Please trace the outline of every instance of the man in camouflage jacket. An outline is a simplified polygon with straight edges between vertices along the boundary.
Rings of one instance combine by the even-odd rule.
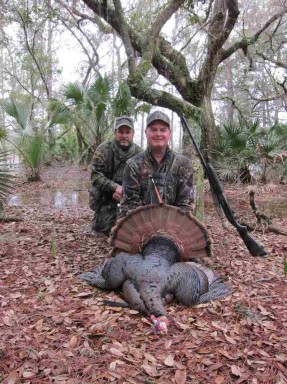
[[[92,229],[98,235],[108,235],[117,218],[118,208],[118,204],[122,196],[122,183],[124,168],[127,160],[142,151],[140,147],[133,143],[134,129],[133,120],[128,116],[116,117],[114,128],[114,136],[113,140],[102,143],[95,152],[92,164],[90,197],[89,201],[90,207],[95,213],[92,223]]]
[[[170,120],[168,116],[159,110],[148,114],[146,133],[148,147],[145,151],[135,156],[127,162],[124,174],[123,185],[123,195],[120,207],[120,216],[124,216],[131,210],[142,205],[157,204],[158,200],[155,193],[155,184],[162,198],[165,203],[179,207],[185,211],[192,211],[194,199],[193,180],[193,169],[191,161],[188,157],[178,154],[168,147],[168,143],[171,135]]]

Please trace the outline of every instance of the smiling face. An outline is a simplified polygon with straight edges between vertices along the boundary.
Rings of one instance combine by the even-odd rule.
[[[127,148],[132,144],[134,133],[131,128],[124,125],[117,129],[116,129],[114,134],[116,142],[122,147],[125,148]]]
[[[146,128],[146,132],[147,144],[153,152],[154,149],[155,151],[162,150],[167,148],[171,133],[170,129],[168,125],[162,121],[158,120],[156,120],[150,125]]]

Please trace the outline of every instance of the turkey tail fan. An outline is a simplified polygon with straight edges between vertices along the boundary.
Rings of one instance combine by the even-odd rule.
[[[125,217],[118,220],[116,225],[112,230],[109,240],[110,244],[131,254],[140,252],[144,246],[152,237],[159,236],[166,236],[174,242],[180,250],[182,262],[195,258],[211,256],[211,237],[205,226],[191,214],[183,211],[177,207],[163,204],[161,205],[150,205],[137,208],[129,212]]]

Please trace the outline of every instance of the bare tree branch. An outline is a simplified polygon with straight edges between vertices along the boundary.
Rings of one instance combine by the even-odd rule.
[[[156,18],[147,34],[149,36],[153,39],[154,39],[158,36],[159,36],[161,30],[165,24],[178,9],[184,4],[184,0],[170,0],[170,1],[162,11]]]
[[[103,23],[101,19],[96,13],[94,17],[92,17],[79,11],[76,7],[76,1],[73,1],[72,12],[71,11],[68,5],[62,0],[54,0],[63,7],[70,13],[80,17],[80,21],[84,20],[88,20],[97,25],[98,27],[103,33],[108,34],[115,33],[115,31],[110,26]]]
[[[124,43],[129,64],[128,82],[133,96],[155,105],[166,107],[178,113],[185,111],[188,114],[200,119],[206,133],[201,136],[208,147],[212,147],[215,126],[211,103],[211,95],[219,65],[226,59],[239,49],[244,49],[257,42],[259,38],[275,20],[279,20],[275,28],[279,28],[279,21],[286,12],[286,4],[282,11],[271,17],[251,38],[242,38],[228,48],[224,47],[237,22],[239,14],[238,0],[209,0],[206,8],[209,15],[205,22],[203,31],[208,27],[206,46],[199,74],[196,78],[192,78],[190,72],[191,65],[187,63],[186,59],[182,52],[168,42],[161,33],[162,27],[178,9],[184,7],[184,0],[166,0],[165,5],[159,9],[156,17],[149,21],[150,27],[143,31],[127,22],[127,17],[123,12],[121,0],[113,0],[113,2],[96,0],[81,0],[115,30]],[[171,94],[151,88],[147,75],[152,68],[170,82],[180,94],[183,100],[175,97]],[[138,51],[140,58],[134,58],[133,51]]]
[[[155,45],[150,45],[155,43],[151,34],[152,32],[148,31],[144,36],[139,33],[125,22],[128,37],[134,50],[140,53],[142,58],[136,68],[138,73],[134,74],[134,81],[136,81],[143,78],[150,68],[151,63],[158,72],[158,73],[164,75],[176,88],[180,94],[194,94],[195,83],[190,77],[189,71],[184,56],[170,45],[162,36],[158,36],[158,44],[156,45],[157,49],[155,50]],[[108,5],[103,8],[103,4],[100,1],[84,0],[82,1],[87,5],[97,14],[105,19],[117,32],[120,36],[121,24],[119,17],[119,12],[117,12]],[[182,0],[178,0],[175,2],[171,1],[167,7],[168,11],[166,11],[166,8],[162,11],[161,16],[163,14],[161,23],[165,23],[167,18],[173,9],[178,9],[183,1]],[[154,32],[157,33],[156,27]],[[156,35],[153,36],[156,40]]]
[[[19,77],[14,74],[6,68],[5,67],[4,72],[5,72],[15,79],[17,82],[24,90],[26,92],[32,96],[32,98],[36,98],[40,103],[42,103],[41,99],[32,92],[20,81]]]
[[[268,57],[262,53],[261,53],[257,51],[256,50],[256,54],[261,57],[266,61],[268,61],[274,63],[276,66],[287,69],[287,64],[284,63],[278,60],[276,60],[272,58]]]
[[[41,64],[39,63],[35,53],[35,43],[36,35],[38,31],[35,31],[32,41],[32,47],[30,46],[27,28],[26,23],[21,13],[17,10],[16,11],[19,16],[21,20],[23,29],[24,31],[25,39],[25,43],[28,51],[38,70],[46,91],[47,98],[49,98],[50,94],[50,92],[44,73],[43,73]]]
[[[134,55],[134,49],[133,49],[127,26],[126,19],[125,21],[124,13],[121,4],[122,3],[118,0],[113,0],[116,12],[118,13],[120,31],[123,42],[128,60],[128,64],[130,72],[130,74],[134,74],[136,67],[136,63]]]
[[[239,49],[243,49],[246,48],[251,45],[255,44],[261,35],[273,22],[282,17],[287,13],[287,8],[285,7],[282,11],[274,15],[250,38],[244,38],[230,46],[228,49],[223,50],[221,54],[220,61],[221,62],[230,57],[233,53]]]
[[[217,0],[214,4],[214,8],[212,13],[212,17],[209,28],[209,36],[207,44],[207,50],[206,57],[202,66],[199,76],[203,84],[203,87],[210,96],[211,93],[218,65],[219,65],[222,47],[229,36],[238,18],[239,12],[237,0]],[[227,16],[224,12],[224,1],[226,1],[227,9]]]

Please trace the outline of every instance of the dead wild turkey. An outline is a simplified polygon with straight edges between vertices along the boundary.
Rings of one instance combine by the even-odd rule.
[[[168,322],[165,304],[173,299],[187,306],[203,303],[229,295],[232,291],[231,286],[222,282],[221,278],[208,268],[200,264],[187,260],[211,255],[211,241],[209,233],[203,224],[190,214],[184,212],[173,206],[165,205],[152,205],[138,208],[119,221],[113,230],[110,239],[110,243],[123,251],[112,258],[106,259],[104,263],[89,272],[82,273],[79,278],[98,288],[111,290],[121,288],[124,298],[131,308],[138,310],[151,319],[159,333],[166,333]]]

